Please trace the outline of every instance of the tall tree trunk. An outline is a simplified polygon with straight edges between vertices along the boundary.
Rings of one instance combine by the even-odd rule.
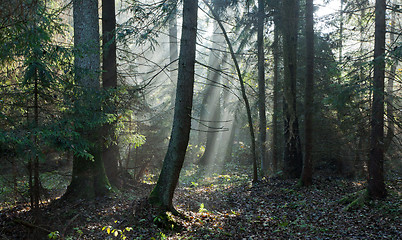
[[[33,178],[34,182],[33,197],[34,197],[33,201],[34,205],[33,207],[36,211],[39,207],[40,197],[40,188],[39,167],[39,157],[37,152],[35,150],[35,153],[33,165]],[[34,82],[34,128],[38,128],[39,124],[39,105],[38,101],[39,95],[38,83],[39,79],[38,69],[36,67],[35,71]],[[39,146],[37,134],[34,135],[34,141],[35,147],[38,151],[39,150]]]
[[[100,103],[96,101],[95,96],[100,92],[100,84],[99,80],[100,70],[99,16],[98,11],[98,0],[73,0],[73,7],[74,29],[74,46],[76,50],[76,54],[74,59],[75,75],[75,79],[78,85],[77,91],[81,92],[75,102],[75,108],[88,108],[88,101],[92,101],[89,110],[95,114],[100,111]],[[107,194],[110,190],[110,184],[106,175],[102,159],[101,148],[102,142],[100,141],[101,137],[99,129],[81,129],[82,136],[93,144],[88,151],[93,156],[93,160],[87,157],[75,155],[73,159],[73,166],[72,179],[64,196],[67,198],[84,198],[88,199]]]
[[[278,169],[279,149],[278,145],[279,141],[278,134],[279,129],[278,128],[279,108],[278,104],[279,100],[279,85],[278,81],[279,75],[279,37],[279,33],[278,20],[276,20],[275,23],[274,35],[273,50],[273,56],[274,60],[273,65],[274,63],[273,70],[273,105],[272,128],[272,167],[274,175]]]
[[[298,121],[296,109],[296,92],[297,70],[297,53],[298,31],[299,0],[284,0],[282,8],[283,12],[282,18],[283,22],[282,26],[284,42],[283,43],[284,67],[284,133],[285,138],[284,161],[284,172],[287,177],[294,178],[299,178],[301,175],[303,162],[300,142]]]
[[[252,119],[251,114],[251,110],[249,102],[246,93],[244,83],[238,62],[237,61],[233,48],[225,29],[217,13],[207,1],[208,0],[203,0],[206,5],[210,10],[214,18],[217,22],[222,31],[223,34],[231,55],[231,57],[235,65],[236,71],[239,79],[242,95],[246,108],[247,115],[249,126],[251,141],[251,148],[253,159],[253,182],[257,182],[258,181],[257,158],[256,151],[255,136],[254,132]]]
[[[375,9],[375,36],[374,59],[373,95],[371,125],[370,152],[368,168],[369,173],[368,186],[368,192],[370,197],[375,198],[383,198],[387,195],[384,181],[384,172],[383,168],[384,154],[384,88],[385,66],[385,42],[386,22],[385,18],[386,4],[386,0],[376,0]]]
[[[263,33],[265,16],[264,5],[264,0],[258,0],[258,25],[257,29],[258,61],[258,95],[259,117],[259,151],[261,166],[261,172],[263,175],[267,174],[267,170],[266,153],[266,121],[265,98],[265,71],[264,62],[265,58],[264,51],[264,40]]]
[[[183,0],[183,17],[182,34],[179,61],[179,69],[176,94],[175,107],[173,125],[171,136],[168,148],[158,180],[156,185],[149,197],[149,201],[152,205],[157,206],[164,210],[176,211],[173,206],[172,201],[175,189],[177,185],[180,173],[184,160],[189,138],[191,123],[191,117],[194,82],[194,73],[196,42],[198,0]]]
[[[102,0],[102,49],[103,53],[102,55],[103,59],[102,72],[103,88],[106,90],[117,88],[117,76],[116,53],[116,44],[115,33],[116,29],[115,6],[115,0]],[[102,157],[107,175],[110,182],[113,186],[120,187],[120,183],[118,171],[118,165],[120,157],[119,148],[117,142],[117,137],[115,131],[115,124],[110,123],[105,125],[102,130],[103,137],[103,141]],[[113,99],[108,99],[106,110],[111,114],[116,114],[117,110]]]
[[[302,173],[301,180],[302,185],[307,186],[312,185],[312,162],[313,140],[313,125],[314,91],[313,92],[314,86],[314,20],[313,16],[314,10],[313,0],[306,0],[306,66],[306,71],[305,94],[305,118],[304,122],[305,130],[305,151],[303,169]]]

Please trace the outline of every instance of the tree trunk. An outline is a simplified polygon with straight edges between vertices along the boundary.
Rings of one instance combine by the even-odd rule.
[[[34,183],[33,188],[33,198],[34,196],[33,202],[34,204],[33,209],[38,211],[40,199],[40,188],[39,167],[39,157],[37,152],[35,150],[35,154],[33,164],[33,177]],[[34,127],[37,128],[39,127],[39,105],[38,101],[39,95],[38,83],[39,79],[38,69],[36,67],[35,71],[34,80]],[[35,148],[40,149],[39,147],[38,138],[36,134],[34,136],[34,140]]]
[[[273,105],[272,128],[272,167],[274,175],[278,169],[279,149],[278,145],[279,141],[278,134],[279,129],[278,128],[279,106],[278,108],[279,96],[279,85],[278,81],[279,75],[278,67],[279,63],[279,33],[278,20],[275,23],[274,35],[273,52],[274,63],[273,70]]]
[[[299,130],[296,108],[296,92],[297,70],[297,52],[298,30],[299,0],[284,0],[283,5],[283,14],[282,18],[283,22],[282,26],[284,40],[283,44],[284,66],[284,132],[285,139],[284,162],[284,173],[287,177],[294,178],[298,178],[301,176],[302,166],[302,155],[300,143]]]
[[[373,97],[372,107],[371,126],[370,149],[370,154],[368,168],[369,172],[368,187],[368,193],[371,198],[383,198],[387,195],[384,181],[384,172],[383,168],[384,154],[384,87],[385,67],[385,63],[384,59],[385,55],[385,41],[386,23],[385,18],[386,4],[386,0],[376,0],[375,9],[375,36],[374,59]]]
[[[78,85],[77,91],[82,91],[75,103],[75,108],[88,107],[88,97],[92,100],[97,98],[92,97],[99,94],[100,88],[99,78],[100,72],[99,25],[98,6],[98,0],[73,0],[73,6],[74,28],[74,45],[76,52],[74,60],[75,74],[75,79]],[[68,198],[83,198],[90,199],[96,196],[102,196],[110,191],[110,185],[104,169],[101,153],[101,145],[99,129],[81,129],[82,136],[94,145],[87,151],[93,156],[93,160],[83,156],[74,155],[73,166],[72,180],[64,196]],[[95,101],[90,103],[93,114],[100,111],[100,103]]]
[[[314,10],[313,0],[306,0],[306,66],[306,71],[305,94],[305,118],[304,122],[305,130],[305,151],[303,169],[302,173],[301,180],[302,185],[307,186],[312,185],[312,162],[313,140],[313,125],[314,91],[314,40],[314,20],[313,16]]]
[[[103,87],[105,90],[117,88],[117,76],[116,53],[116,42],[115,35],[116,29],[115,6],[115,0],[102,0],[102,49],[103,53],[102,55],[103,59],[102,72]],[[120,187],[120,181],[118,171],[118,164],[120,156],[117,141],[117,137],[115,133],[115,124],[110,123],[103,126],[102,130],[103,138],[102,136],[103,142],[102,157],[107,175],[110,182],[113,186]],[[106,110],[109,114],[116,114],[116,107],[113,99],[108,99]]]
[[[258,0],[258,25],[257,29],[258,61],[258,96],[259,118],[259,151],[261,166],[261,172],[263,175],[267,174],[267,164],[265,154],[266,156],[266,144],[265,146],[266,138],[266,121],[265,98],[265,71],[264,62],[265,58],[264,51],[264,40],[263,33],[265,16],[264,5],[264,0]]]
[[[191,123],[191,117],[194,82],[194,72],[196,45],[197,21],[198,0],[183,0],[183,17],[182,34],[179,61],[179,69],[176,94],[175,107],[173,125],[171,136],[168,148],[157,184],[149,196],[149,200],[152,205],[157,206],[163,210],[176,211],[173,206],[172,201],[175,189],[177,185],[180,173],[184,160],[189,138]]]

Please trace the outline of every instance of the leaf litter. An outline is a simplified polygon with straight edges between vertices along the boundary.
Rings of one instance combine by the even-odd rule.
[[[36,218],[26,205],[20,204],[12,208],[5,208],[0,211],[0,239],[48,239],[49,234],[53,232],[54,239],[402,239],[401,205],[402,180],[387,181],[389,196],[383,201],[372,201],[360,208],[345,212],[345,205],[340,203],[340,199],[347,195],[364,189],[365,183],[338,178],[316,177],[313,186],[306,188],[297,187],[297,180],[287,180],[279,178],[267,178],[253,184],[241,174],[234,171],[227,175],[217,175],[207,178],[199,178],[197,184],[182,181],[175,194],[174,202],[176,209],[180,212],[180,216],[168,215],[170,226],[157,224],[160,220],[157,211],[149,206],[145,199],[153,188],[153,184],[138,184],[110,197],[99,198],[93,201],[62,202],[58,200],[43,205],[40,210],[40,218]]]

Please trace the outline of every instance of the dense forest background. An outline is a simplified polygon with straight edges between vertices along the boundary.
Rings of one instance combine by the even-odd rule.
[[[71,226],[81,215],[67,214],[61,228],[43,227],[46,215],[64,208],[62,202],[94,212],[93,205],[80,205],[100,200],[112,205],[129,203],[131,214],[145,221],[149,214],[160,239],[167,238],[161,229],[181,222],[173,219],[184,214],[188,220],[198,217],[183,213],[183,205],[203,216],[218,220],[210,209],[225,209],[221,199],[231,198],[232,205],[252,211],[256,210],[236,199],[236,190],[243,200],[248,198],[246,192],[256,190],[248,197],[271,204],[258,193],[273,191],[275,205],[296,204],[321,194],[308,192],[321,186],[347,203],[346,211],[364,202],[388,201],[394,215],[384,225],[391,226],[383,233],[394,240],[401,231],[394,228],[400,223],[402,156],[402,39],[402,2],[398,0],[281,0],[211,0],[101,0],[10,0],[0,2],[0,184],[1,238],[42,239],[38,236],[91,239],[96,235],[81,223],[81,232]],[[124,221],[113,228],[108,221],[98,228],[99,234],[115,233],[123,239],[130,229],[119,230],[135,221],[125,215]],[[292,228],[301,219],[288,220],[278,217],[279,231],[271,233],[273,238],[293,238],[297,235],[281,235],[286,227]],[[251,236],[250,232],[237,233],[235,229],[226,229],[209,237],[224,239]],[[216,196],[202,200],[195,189],[203,189]],[[312,236],[339,236],[310,229]],[[227,215],[244,220],[239,209]],[[262,238],[266,229],[253,222]],[[152,231],[142,234],[138,229],[136,236],[157,236]],[[11,229],[20,227],[27,229],[16,235]],[[323,194],[321,205],[327,199],[336,197]],[[278,196],[287,195],[293,198],[280,200]],[[187,236],[201,236],[190,231]],[[158,213],[143,212],[152,208]],[[301,194],[307,194],[304,199],[297,199]]]

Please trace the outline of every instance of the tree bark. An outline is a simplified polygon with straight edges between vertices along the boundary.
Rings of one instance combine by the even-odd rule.
[[[173,126],[171,136],[168,148],[158,180],[156,185],[149,197],[149,202],[153,205],[158,207],[163,210],[176,211],[173,206],[172,201],[175,189],[177,185],[181,169],[183,165],[185,155],[189,139],[191,123],[191,117],[194,82],[194,72],[196,45],[197,21],[198,0],[183,0],[183,17],[182,34],[179,61],[179,71],[177,85]]]
[[[282,28],[284,41],[283,44],[284,66],[284,133],[285,138],[284,161],[284,173],[287,177],[294,178],[299,178],[301,175],[303,162],[300,142],[298,121],[296,109],[296,92],[297,70],[297,53],[298,31],[299,0],[284,0],[282,8]]]
[[[385,42],[386,22],[385,18],[386,4],[386,0],[376,0],[375,9],[375,36],[374,59],[373,95],[371,125],[370,150],[368,169],[369,173],[368,186],[368,193],[371,198],[384,198],[387,194],[384,182],[384,172],[383,168],[384,154],[384,89],[385,67]]]
[[[264,62],[265,58],[264,51],[264,40],[263,33],[265,16],[264,5],[264,0],[258,0],[258,24],[257,31],[258,65],[258,96],[259,118],[259,151],[261,166],[261,172],[263,175],[267,174],[267,170],[266,153],[266,121],[265,92],[265,71]]]
[[[116,42],[115,35],[116,29],[115,6],[115,0],[102,0],[102,49],[103,53],[102,55],[103,59],[102,72],[103,88],[106,90],[117,88],[117,75],[116,52]],[[119,149],[115,132],[115,124],[111,123],[104,125],[102,130],[103,137],[103,141],[102,157],[107,175],[110,182],[113,186],[120,187],[120,181],[118,171],[118,165],[120,156]],[[117,110],[115,105],[113,99],[108,99],[107,102],[106,110],[110,114],[116,114]]]
[[[304,124],[305,136],[305,151],[303,169],[302,173],[301,180],[302,185],[307,186],[312,185],[312,163],[313,141],[313,127],[314,89],[314,20],[313,16],[314,10],[313,0],[306,0],[306,42],[306,71],[305,94],[305,117]]]
[[[75,74],[76,83],[78,84],[77,91],[81,93],[75,101],[75,108],[88,107],[88,96],[92,100],[91,107],[93,114],[100,111],[100,104],[93,96],[99,95],[100,87],[99,77],[100,73],[100,56],[98,0],[73,0],[73,7],[74,29],[74,45],[76,53],[74,60]],[[98,127],[93,129],[81,129],[82,137],[94,144],[88,151],[93,156],[93,160],[83,156],[75,155],[73,159],[73,169],[71,182],[67,189],[64,197],[69,198],[82,198],[89,199],[107,194],[110,190],[110,185],[104,169],[101,153],[101,144],[99,131]]]

